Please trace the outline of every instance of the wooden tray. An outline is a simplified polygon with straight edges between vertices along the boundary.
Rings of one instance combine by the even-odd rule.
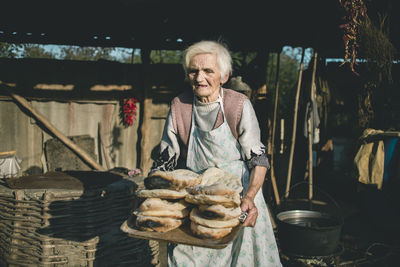
[[[176,229],[163,233],[155,232],[151,232],[141,231],[133,228],[132,222],[128,219],[121,225],[120,229],[124,232],[129,236],[134,238],[151,240],[164,241],[171,243],[190,245],[204,247],[209,248],[220,249],[224,248],[234,240],[242,227],[243,226],[239,225],[233,228],[231,233],[224,237],[216,240],[208,239],[204,239],[198,238],[192,235],[190,228],[190,224],[191,223],[187,222],[180,227]]]

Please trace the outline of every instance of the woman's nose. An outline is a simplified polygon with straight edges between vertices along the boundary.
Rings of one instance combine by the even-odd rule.
[[[196,76],[196,78],[195,76],[196,81],[202,81],[204,78],[204,73],[200,71],[199,71]]]

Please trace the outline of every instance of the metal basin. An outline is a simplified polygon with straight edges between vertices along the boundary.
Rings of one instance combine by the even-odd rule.
[[[278,235],[280,245],[284,253],[289,255],[308,256],[326,256],[334,253],[337,248],[338,248],[343,221],[341,218],[335,217],[329,214],[316,211],[304,210],[291,210],[287,211],[284,211],[277,214]]]

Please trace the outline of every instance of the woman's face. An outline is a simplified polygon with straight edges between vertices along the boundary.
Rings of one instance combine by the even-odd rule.
[[[188,77],[192,86],[194,94],[199,97],[200,101],[205,102],[210,102],[215,101],[218,97],[221,84],[227,81],[228,77],[224,77],[221,81],[221,74],[220,69],[218,65],[216,55],[210,54],[198,54],[193,57],[190,61],[188,69]]]

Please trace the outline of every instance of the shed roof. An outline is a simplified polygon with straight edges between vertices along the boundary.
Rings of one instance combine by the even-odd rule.
[[[91,0],[81,1],[74,0],[58,1],[6,0],[1,4],[2,14],[0,18],[0,41],[15,43],[61,44],[66,45],[163,49],[182,49],[188,44],[201,39],[215,39],[220,38],[226,42],[232,50],[256,50],[260,49],[279,50],[286,45],[318,48],[321,54],[330,57],[343,57],[342,31],[338,27],[341,23],[342,10],[338,0],[308,0],[250,1],[204,0],[200,1],[158,0],[121,0],[95,1]],[[384,2],[393,2],[394,7],[400,5],[394,0],[366,0],[370,8],[375,9]],[[392,36],[399,36],[398,19],[392,21]],[[399,44],[398,38],[394,43]]]

